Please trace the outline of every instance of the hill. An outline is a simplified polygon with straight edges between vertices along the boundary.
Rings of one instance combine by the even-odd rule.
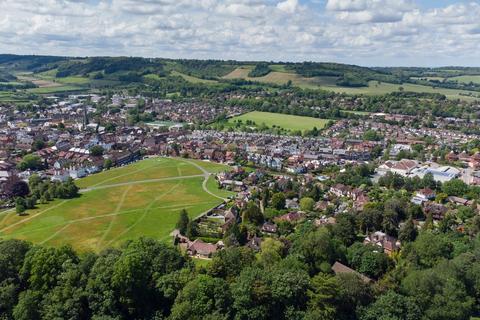
[[[141,84],[162,88],[170,86],[164,82],[172,83],[179,82],[189,85],[224,89],[229,86],[240,87],[249,84],[260,84],[264,86],[291,86],[306,89],[320,89],[351,94],[379,95],[399,91],[399,87],[416,92],[438,93],[453,99],[469,99],[480,96],[480,68],[449,67],[437,68],[372,68],[346,64],[313,62],[291,63],[281,63],[250,61],[194,60],[129,57],[60,57],[0,55],[0,79],[0,83],[8,83],[11,89],[28,89],[30,93],[45,94],[60,92],[82,91],[107,87],[127,88],[132,85]],[[27,83],[35,87],[30,89],[22,87]]]
[[[210,173],[226,170],[226,166],[200,161],[165,158],[152,158],[123,167],[96,174],[77,181],[78,186],[82,189],[80,197],[69,200],[57,200],[45,205],[39,205],[36,209],[28,211],[26,216],[18,216],[13,212],[0,212],[0,237],[24,239],[39,244],[55,245],[70,244],[77,249],[98,251],[109,246],[115,246],[124,241],[142,236],[148,236],[162,240],[167,240],[177,221],[180,209],[186,209],[191,217],[195,217],[217,205],[229,194],[217,189],[215,184],[211,182]]]

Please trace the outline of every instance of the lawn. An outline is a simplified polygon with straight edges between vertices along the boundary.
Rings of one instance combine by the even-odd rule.
[[[202,187],[207,176],[203,172],[216,172],[227,169],[227,166],[200,161],[164,158],[152,158],[127,166],[97,174],[78,181],[79,186],[93,188],[89,190],[83,190],[78,198],[67,200],[56,200],[28,211],[26,216],[19,217],[12,212],[0,214],[0,237],[24,239],[36,243],[56,246],[68,243],[80,251],[92,250],[97,252],[109,246],[118,246],[126,240],[144,236],[170,241],[169,235],[176,223],[181,209],[186,209],[192,219],[222,202],[225,192],[206,182],[207,193]]]
[[[269,127],[277,126],[283,128],[287,130],[310,130],[316,127],[319,129],[323,128],[329,120],[310,117],[299,116],[265,112],[253,111],[230,119],[229,122],[232,123],[236,120],[241,120],[244,124],[247,120],[254,121],[257,126],[263,123]]]

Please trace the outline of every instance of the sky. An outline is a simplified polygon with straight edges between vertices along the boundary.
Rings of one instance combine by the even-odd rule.
[[[277,61],[322,61],[347,63],[369,66],[480,66],[480,1],[444,0],[75,0],[0,0],[0,53],[78,56],[132,56],[177,58],[254,60]]]

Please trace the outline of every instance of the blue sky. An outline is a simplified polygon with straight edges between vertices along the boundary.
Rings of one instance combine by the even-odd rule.
[[[478,55],[480,47],[480,1],[426,0],[75,0],[1,0],[0,5],[0,53],[65,55],[73,56],[114,55],[181,58],[294,61],[330,61],[373,66],[432,66],[451,65],[480,66]]]

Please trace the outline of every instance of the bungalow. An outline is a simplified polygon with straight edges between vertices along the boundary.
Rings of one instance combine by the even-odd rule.
[[[187,244],[187,252],[190,256],[194,256],[202,258],[211,258],[212,255],[216,252],[217,252],[218,248],[216,244],[213,244],[204,242],[200,239],[197,239],[192,242],[189,241]]]
[[[436,195],[434,191],[428,188],[424,188],[416,192],[416,193],[414,197],[412,197],[411,202],[416,204],[420,205],[427,201],[435,199]]]

